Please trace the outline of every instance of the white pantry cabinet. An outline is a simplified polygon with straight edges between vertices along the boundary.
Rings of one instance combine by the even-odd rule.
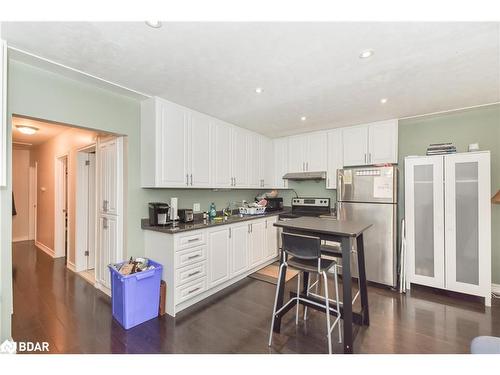
[[[211,128],[212,124],[211,118],[205,115],[195,112],[191,112],[188,124],[187,149],[187,174],[189,174],[189,186],[203,188],[208,188],[212,186],[212,165],[211,161],[212,133]]]
[[[236,127],[232,127],[232,187],[248,187],[248,163],[247,161],[249,153],[249,132],[243,129]]]
[[[393,164],[397,163],[398,139],[398,120],[389,120],[368,124],[343,128],[343,162],[344,166],[368,165],[389,163]]]
[[[334,129],[327,132],[327,139],[328,143],[327,150],[327,172],[326,189],[336,189],[337,185],[336,183],[337,179],[337,170],[342,169],[343,165],[343,152],[342,133],[342,129]]]
[[[274,176],[273,187],[278,188],[288,188],[288,180],[281,178],[289,171],[288,164],[288,140],[285,136],[285,138],[277,138],[272,140],[273,147],[274,161]]]
[[[277,216],[266,216],[232,224],[225,224],[197,230],[171,234],[148,230],[144,231],[145,256],[154,259],[164,266],[162,279],[166,281],[168,291],[167,295],[166,308],[167,314],[174,316],[182,310],[227,287],[259,269],[275,261],[278,254],[277,228],[271,225],[276,221]]]
[[[288,137],[288,172],[301,172],[326,171],[327,165],[327,141],[326,132],[314,132]]]
[[[490,155],[488,151],[483,152],[463,153],[441,156],[407,157],[405,161],[405,209],[408,261],[407,265],[409,283],[421,284],[484,297],[486,306],[491,306],[491,215],[490,192]]]

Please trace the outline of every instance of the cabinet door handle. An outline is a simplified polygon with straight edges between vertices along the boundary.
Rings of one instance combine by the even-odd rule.
[[[188,257],[188,260],[190,260],[200,257],[200,254],[196,254],[198,255],[193,255]]]
[[[201,288],[199,287],[193,289],[189,291],[188,290],[188,294],[194,293],[195,292]]]
[[[231,228],[229,228],[229,237],[230,239],[232,235],[231,231]]]
[[[308,166],[308,162],[306,162],[306,171],[308,171],[309,170]]]
[[[103,218],[103,229],[108,229],[109,225],[108,227],[108,220],[107,218]]]
[[[190,185],[189,184],[189,176],[190,175],[186,174],[186,186]]]
[[[197,241],[199,239],[197,238],[193,238],[188,240],[189,244],[191,242]]]
[[[250,233],[250,224],[248,224],[248,233]]]
[[[265,224],[265,225],[266,230],[268,226],[268,222],[266,219]]]
[[[200,273],[201,271],[198,270],[198,271],[190,273],[189,275],[188,273],[188,277],[191,277],[195,275]]]
[[[364,163],[367,164],[367,155],[365,152],[364,157]]]
[[[368,158],[369,156],[369,160],[368,160],[370,164],[372,161],[371,153],[367,154],[369,155]]]
[[[193,176],[191,173],[190,178],[190,183],[192,187],[193,185]]]

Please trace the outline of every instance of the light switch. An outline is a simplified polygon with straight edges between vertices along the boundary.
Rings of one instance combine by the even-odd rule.
[[[193,206],[193,212],[200,212],[200,203],[194,203]]]

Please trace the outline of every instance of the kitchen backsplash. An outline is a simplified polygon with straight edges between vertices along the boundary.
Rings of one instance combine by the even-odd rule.
[[[178,208],[193,208],[193,203],[200,203],[201,211],[207,211],[208,207],[211,202],[215,203],[218,209],[226,207],[228,203],[234,201],[239,202],[243,200],[251,202],[256,198],[254,197],[267,190],[238,190],[220,189],[216,190],[210,189],[143,189],[150,202],[156,201],[169,203],[171,197],[177,197],[179,201]],[[318,182],[314,181],[289,181],[289,187],[294,190],[279,190],[279,196],[283,198],[285,206],[290,206],[292,197],[295,197],[294,189],[299,196],[312,197],[329,197],[332,201],[332,206],[336,199],[336,190],[327,190],[325,187],[325,181],[323,180]],[[147,217],[147,205],[145,205],[142,216]]]

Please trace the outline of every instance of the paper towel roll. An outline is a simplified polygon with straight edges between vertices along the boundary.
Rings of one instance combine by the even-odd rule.
[[[171,217],[169,218],[172,220],[178,220],[178,198],[176,197],[172,197],[170,201],[170,213]]]

